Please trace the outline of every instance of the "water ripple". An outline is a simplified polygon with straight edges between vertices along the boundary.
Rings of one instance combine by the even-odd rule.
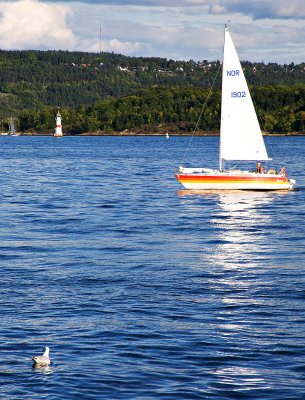
[[[170,171],[188,142],[188,138],[102,137],[68,137],[57,141],[49,137],[18,137],[14,142],[8,137],[2,137],[1,155],[2,185],[0,208],[0,255],[2,274],[0,285],[2,354],[0,368],[1,398],[6,399],[161,399],[301,399],[305,397],[304,376],[305,305],[304,240],[304,199],[305,177],[302,158],[296,148],[302,148],[304,138],[270,138],[273,149],[290,162],[289,172],[297,178],[297,191],[281,193],[256,192],[196,193],[182,190]],[[192,160],[195,166],[205,159],[217,165],[217,158],[207,148],[217,144],[217,138],[193,138]],[[52,363],[49,368],[33,369],[30,357],[41,352],[44,346],[50,346]]]

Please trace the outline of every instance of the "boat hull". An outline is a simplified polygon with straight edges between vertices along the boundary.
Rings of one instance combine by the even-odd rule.
[[[187,189],[196,190],[210,190],[208,189],[217,190],[263,190],[288,190],[293,188],[295,181],[289,180],[285,174],[278,175],[270,174],[262,174],[247,172],[243,173],[227,172],[222,172],[218,171],[215,173],[177,173],[175,176],[178,181]]]

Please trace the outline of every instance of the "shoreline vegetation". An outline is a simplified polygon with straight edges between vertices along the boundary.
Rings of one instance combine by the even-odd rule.
[[[75,137],[90,136],[94,137],[101,136],[122,136],[127,137],[140,136],[144,136],[165,137],[168,132],[169,137],[180,137],[203,136],[219,136],[219,131],[207,131],[185,132],[181,133],[166,131],[161,132],[149,131],[144,131],[139,129],[130,130],[126,129],[122,131],[111,131],[113,132],[105,131],[89,132],[72,134],[63,132],[63,137]],[[305,131],[298,131],[300,132],[277,133],[271,133],[263,132],[263,136],[279,136],[277,137],[286,136],[305,136]],[[53,136],[53,133],[24,132],[20,133],[19,131],[18,136]]]
[[[16,130],[21,136],[53,135],[55,128],[55,118],[59,110],[62,117],[62,127],[64,136],[161,136],[167,133],[171,136],[213,136],[218,134],[221,111],[221,60],[185,61],[170,60],[156,57],[128,57],[123,55],[103,52],[97,53],[59,51],[10,51],[0,50],[0,132],[9,132],[10,123],[13,119]],[[251,93],[262,130],[272,135],[299,136],[305,134],[305,63],[295,64],[283,64],[242,61],[242,65]]]

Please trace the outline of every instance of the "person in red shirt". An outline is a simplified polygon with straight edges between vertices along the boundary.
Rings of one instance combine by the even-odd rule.
[[[258,162],[256,166],[256,173],[264,173],[264,169],[260,162]]]

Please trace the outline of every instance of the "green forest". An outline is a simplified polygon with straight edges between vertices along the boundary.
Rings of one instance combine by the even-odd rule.
[[[62,114],[64,134],[122,134],[122,132],[147,134],[161,134],[167,131],[174,134],[186,134],[194,132],[217,133],[219,129],[220,111],[221,61],[175,61],[162,58],[128,57],[123,55],[110,53],[93,53],[58,51],[8,51],[0,50],[0,114],[1,128],[3,132],[9,129],[10,116],[13,116],[16,129],[22,134],[53,134],[55,126],[55,118],[58,108]],[[282,134],[305,132],[305,63],[299,64],[253,63],[246,61],[242,63],[260,121],[263,132]]]

